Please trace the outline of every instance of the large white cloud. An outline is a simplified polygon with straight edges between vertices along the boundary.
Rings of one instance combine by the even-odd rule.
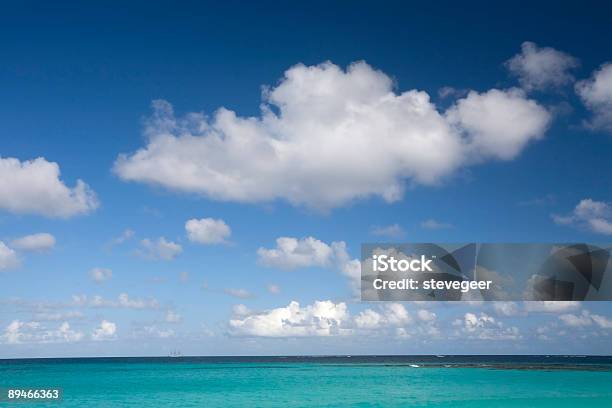
[[[552,218],[554,222],[560,225],[570,225],[589,230],[596,233],[607,235],[612,235],[612,207],[609,203],[593,200],[589,198],[580,201],[576,206],[570,215],[561,215],[553,214]]]
[[[60,169],[57,163],[48,161],[44,158],[40,157],[36,159],[22,162],[15,158],[0,158],[0,208],[13,213],[24,214],[38,214],[50,217],[59,217],[66,218],[77,215],[89,213],[98,207],[98,201],[94,192],[81,180],[77,180],[76,185],[70,189],[60,178]]]
[[[592,120],[588,123],[590,127],[608,132],[612,132],[612,63],[609,62],[602,65],[600,69],[594,72],[590,79],[581,81],[576,84],[576,91],[583,102],[593,115]]]
[[[174,190],[199,194],[212,199],[253,203],[283,199],[295,204],[325,210],[365,197],[378,196],[390,202],[400,199],[406,183],[435,184],[462,166],[488,159],[509,159],[515,157],[529,141],[541,138],[550,120],[549,112],[517,90],[491,90],[481,94],[472,92],[444,113],[439,112],[426,92],[414,90],[396,94],[391,78],[363,62],[354,63],[345,70],[329,62],[314,66],[297,65],[287,70],[277,87],[265,89],[261,115],[257,117],[242,117],[222,107],[210,119],[201,114],[190,114],[178,119],[167,101],[154,101],[154,113],[145,126],[147,145],[131,155],[119,155],[113,170],[124,180],[160,185]]]
[[[190,241],[207,245],[225,243],[231,234],[231,229],[222,219],[205,218],[201,219],[190,219],[185,224],[185,228]]]
[[[20,262],[15,251],[7,246],[4,242],[0,241],[0,271],[5,270],[12,269],[19,266]]]
[[[326,336],[347,333],[343,326],[349,319],[349,315],[346,304],[342,302],[338,303],[328,301],[316,301],[311,305],[301,307],[298,302],[293,301],[287,306],[274,309],[260,313],[252,313],[243,317],[237,316],[229,321],[230,330],[233,335],[267,337],[287,337]]]
[[[521,53],[516,55],[506,62],[506,66],[513,75],[517,76],[522,87],[528,90],[532,90],[536,89],[541,90],[559,87],[573,82],[574,78],[570,71],[579,66],[578,60],[570,55],[549,47],[539,47],[533,42],[526,41],[521,45]]]
[[[54,236],[48,233],[36,233],[29,235],[25,236],[16,239],[11,242],[11,246],[17,249],[27,251],[43,251],[51,249],[55,246],[56,240]]]

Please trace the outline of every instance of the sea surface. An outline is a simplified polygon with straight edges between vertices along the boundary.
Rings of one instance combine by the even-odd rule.
[[[62,388],[62,400],[51,402],[0,402],[0,406],[97,407],[413,407],[612,407],[612,357],[526,356],[331,356],[327,357],[211,357],[35,359],[0,360],[0,387],[39,388]]]

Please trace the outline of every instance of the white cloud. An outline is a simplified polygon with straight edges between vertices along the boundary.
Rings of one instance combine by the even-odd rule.
[[[429,219],[424,221],[420,223],[421,228],[426,229],[433,230],[446,229],[453,228],[452,224],[440,222],[434,219]]]
[[[147,259],[156,260],[171,260],[177,257],[182,251],[181,245],[171,241],[167,241],[164,237],[160,237],[156,242],[149,239],[144,239],[140,241],[141,249],[137,252]]]
[[[239,317],[244,316],[251,314],[251,311],[246,305],[242,304],[237,304],[232,307],[232,314]]]
[[[178,323],[182,321],[182,316],[178,313],[172,310],[168,310],[165,316],[165,321],[169,323]]]
[[[555,313],[568,312],[566,311],[576,310],[581,308],[581,303],[577,301],[528,301],[524,303],[524,307],[527,312],[534,312]]]
[[[276,240],[276,248],[273,249],[259,248],[257,252],[261,263],[267,266],[288,270],[303,267],[326,267],[331,265],[333,254],[333,250],[331,246],[313,237],[309,237],[300,239],[289,237],[281,237]]]
[[[354,322],[357,328],[364,329],[377,329],[389,327],[399,327],[409,324],[413,321],[412,317],[402,304],[398,303],[389,303],[380,307],[380,312],[371,309],[367,309],[358,314],[354,319]]]
[[[112,278],[112,270],[105,268],[101,268],[97,267],[92,269],[91,269],[89,273],[91,279],[96,282],[100,283],[110,279]]]
[[[590,230],[595,233],[607,235],[612,235],[612,207],[609,203],[593,200],[589,198],[580,201],[570,215],[563,216],[555,214],[552,215],[553,221],[560,225],[569,225]]]
[[[594,72],[591,79],[580,81],[576,84],[576,91],[584,104],[593,114],[588,126],[592,128],[608,132],[612,132],[612,63],[609,62],[601,66],[599,70]]]
[[[0,241],[0,271],[5,270],[11,269],[15,268],[19,266],[20,262],[15,251],[7,246],[4,242]]]
[[[143,334],[148,337],[160,338],[164,339],[166,338],[170,338],[175,336],[175,331],[171,329],[164,329],[160,328],[155,325],[149,326],[144,326],[141,334]]]
[[[103,319],[99,326],[94,329],[91,335],[92,340],[98,341],[107,340],[111,340],[116,338],[116,334],[117,328],[115,323]]]
[[[281,291],[281,287],[275,284],[268,284],[266,288],[269,293],[274,294],[279,294]]]
[[[386,226],[376,226],[372,228],[371,233],[376,236],[383,236],[393,238],[399,238],[404,236],[405,232],[402,227],[398,224],[393,224]]]
[[[129,240],[133,237],[135,233],[133,230],[129,229],[125,229],[121,235],[112,239],[110,244],[111,246],[118,245],[119,245]]]
[[[50,329],[44,328],[38,321],[25,322],[18,320],[14,320],[5,328],[4,332],[0,338],[3,343],[10,344],[33,343],[67,343],[79,341],[84,337],[82,332],[73,330],[68,322],[63,322],[55,329]]]
[[[459,132],[463,132],[468,142],[468,149],[475,155],[481,158],[495,158],[503,160],[509,160],[515,158],[525,147],[531,141],[542,139],[552,116],[533,100],[528,100],[520,89],[511,89],[507,91],[493,89],[483,93],[472,91],[464,98],[457,101],[456,105],[449,109],[447,117],[451,124],[455,126]]]
[[[67,320],[82,319],[86,317],[82,312],[78,311],[68,311],[66,312],[38,312],[33,316],[33,320],[38,321],[63,321]]]
[[[405,182],[429,185],[438,183],[461,167],[492,158],[510,159],[516,156],[529,141],[541,138],[550,120],[549,112],[517,90],[491,90],[482,94],[471,92],[445,113],[440,113],[426,92],[414,90],[396,94],[390,77],[362,62],[354,63],[345,70],[329,62],[314,66],[297,65],[287,70],[277,87],[265,89],[261,115],[257,117],[238,117],[235,112],[221,108],[210,119],[199,113],[191,113],[182,118],[176,118],[169,102],[157,101],[153,103],[154,113],[145,127],[146,146],[131,155],[119,155],[112,170],[123,180],[159,185],[173,190],[194,193],[216,200],[257,203],[283,199],[295,204],[325,211],[365,197],[378,196],[391,203],[402,198]]]
[[[258,254],[259,262],[266,266],[279,268],[285,270],[289,270],[304,267],[315,267],[334,268],[349,279],[352,290],[355,292],[359,291],[361,281],[360,272],[360,263],[358,259],[351,259],[347,251],[345,241],[334,241],[330,245],[313,237],[308,237],[301,239],[290,237],[281,237],[276,240],[276,248],[271,249],[259,248],[257,252]]]
[[[51,249],[55,246],[56,240],[54,236],[48,233],[38,233],[29,235],[16,239],[11,242],[11,246],[14,248],[25,251],[43,251]]]
[[[429,311],[425,309],[421,309],[417,311],[417,317],[422,321],[426,322],[430,322],[435,321],[437,317],[436,313]]]
[[[75,187],[69,189],[60,179],[60,170],[57,163],[48,161],[41,157],[36,159],[22,162],[15,158],[0,158],[0,208],[13,213],[24,214],[38,214],[50,217],[58,217],[65,218],[90,212],[97,208],[99,204],[95,194],[82,180],[77,180]]]
[[[513,75],[517,76],[522,87],[527,90],[543,90],[557,88],[573,82],[575,77],[569,72],[579,66],[579,61],[570,55],[549,47],[539,47],[533,42],[525,41],[521,47],[521,52],[510,59],[505,64],[508,69]]]
[[[83,295],[74,295],[72,301],[72,305],[80,307],[105,308],[141,309],[159,309],[159,303],[155,298],[143,299],[138,298],[134,299],[129,297],[128,293],[121,293],[116,300],[105,299],[101,296],[97,295],[90,297]]]
[[[185,227],[189,240],[195,242],[202,244],[218,244],[225,243],[231,234],[231,229],[222,219],[205,218],[201,219],[191,219],[186,222]]]
[[[224,289],[224,291],[227,295],[238,298],[243,299],[247,299],[252,298],[254,297],[252,293],[247,290],[243,288],[228,288]]]
[[[565,314],[558,316],[559,320],[565,324],[570,327],[576,328],[587,327],[595,324],[596,325],[603,329],[612,329],[612,320],[610,320],[604,316],[595,314],[593,314],[587,310],[583,310],[581,314],[578,315],[574,314]]]
[[[327,336],[346,333],[342,326],[349,318],[346,303],[336,303],[328,301],[316,301],[311,305],[300,307],[299,302],[293,301],[287,306],[260,313],[253,313],[243,318],[234,318],[229,321],[230,333],[237,336],[282,337]]]
[[[493,317],[483,312],[482,311],[479,315],[469,312],[464,315],[463,319],[458,319],[454,321],[453,325],[461,327],[461,331],[465,337],[482,340],[516,340],[521,337],[519,329],[516,327],[504,327],[503,323],[497,320]]]
[[[520,313],[517,303],[513,302],[505,302],[497,301],[493,303],[493,308],[498,315],[503,316],[514,316]]]

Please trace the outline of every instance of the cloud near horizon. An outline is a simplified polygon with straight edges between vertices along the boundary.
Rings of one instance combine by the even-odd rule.
[[[552,117],[549,112],[519,89],[493,89],[480,93],[471,91],[444,112],[439,111],[426,92],[415,90],[397,93],[389,76],[364,62],[353,63],[345,70],[330,62],[312,66],[296,65],[287,70],[277,86],[265,88],[260,117],[241,117],[231,110],[221,108],[210,118],[200,113],[191,113],[181,118],[176,116],[170,103],[162,100],[153,101],[153,112],[144,129],[148,144],[132,154],[119,155],[112,170],[123,180],[162,186],[172,190],[197,194],[214,200],[250,203],[260,203],[281,199],[296,205],[326,211],[359,199],[376,196],[388,202],[401,200],[406,184],[435,185],[462,167],[490,160],[512,160],[531,142],[543,137]]]

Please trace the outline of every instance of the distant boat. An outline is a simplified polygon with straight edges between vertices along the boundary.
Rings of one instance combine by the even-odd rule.
[[[416,364],[409,364],[409,366],[415,368],[419,368],[420,366]]]
[[[168,356],[172,358],[182,357],[183,356],[181,352],[178,350],[174,350],[170,352]]]

